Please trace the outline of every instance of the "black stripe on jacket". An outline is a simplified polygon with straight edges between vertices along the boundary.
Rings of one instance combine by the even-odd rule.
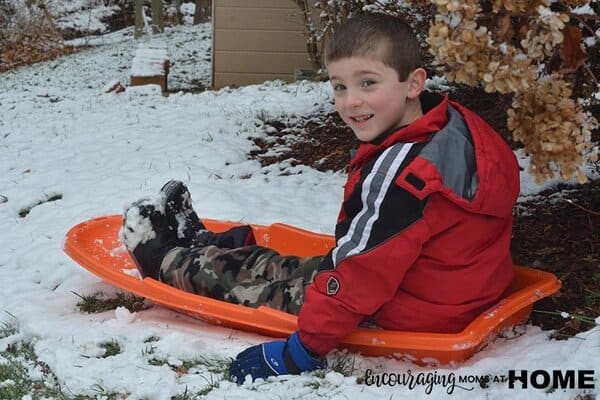
[[[359,179],[348,198],[344,201],[343,206],[347,217],[336,225],[336,247],[332,249],[319,267],[319,271],[332,270],[346,258],[368,251],[404,230],[422,218],[427,199],[419,200],[407,191],[397,185],[395,181],[403,170],[420,152],[425,144],[398,143],[385,149],[362,166]]]

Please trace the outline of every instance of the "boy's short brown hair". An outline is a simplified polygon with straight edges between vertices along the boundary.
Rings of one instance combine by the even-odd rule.
[[[421,56],[420,45],[411,27],[398,18],[390,15],[377,13],[359,14],[351,18],[344,23],[335,28],[333,33],[326,46],[324,54],[325,64],[332,61],[336,61],[346,57],[372,55],[376,56],[380,61],[397,71],[400,81],[406,80],[410,72],[421,66]]]

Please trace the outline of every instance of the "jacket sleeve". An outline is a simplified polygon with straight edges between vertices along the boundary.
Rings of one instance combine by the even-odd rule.
[[[363,174],[356,188],[344,204],[348,218],[339,221],[336,227],[337,246],[324,258],[314,282],[306,289],[304,301],[298,320],[300,338],[303,344],[317,354],[324,355],[338,344],[342,338],[354,330],[361,322],[370,318],[383,305],[394,297],[408,269],[419,255],[423,244],[429,238],[430,230],[422,216],[428,199],[420,200],[395,183],[402,170],[402,164],[392,167],[375,163],[369,171]]]

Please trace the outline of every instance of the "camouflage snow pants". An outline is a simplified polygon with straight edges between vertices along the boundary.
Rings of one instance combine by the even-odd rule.
[[[263,305],[294,314],[298,314],[303,303],[305,288],[313,281],[323,256],[304,258],[293,256],[282,256],[271,249],[255,245],[231,249],[219,248],[213,245],[203,247],[191,248],[177,247],[168,253],[161,264],[159,280],[170,285],[185,291],[233,303],[254,307]]]

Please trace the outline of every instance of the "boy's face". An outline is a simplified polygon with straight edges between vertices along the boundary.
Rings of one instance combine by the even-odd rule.
[[[375,57],[363,56],[354,56],[327,63],[327,68],[334,93],[335,106],[336,110],[353,131],[358,139],[364,142],[371,141],[384,132],[409,124],[418,117],[411,108],[407,110],[406,104],[407,96],[414,98],[410,90],[408,81],[400,82],[396,70],[386,65]]]

